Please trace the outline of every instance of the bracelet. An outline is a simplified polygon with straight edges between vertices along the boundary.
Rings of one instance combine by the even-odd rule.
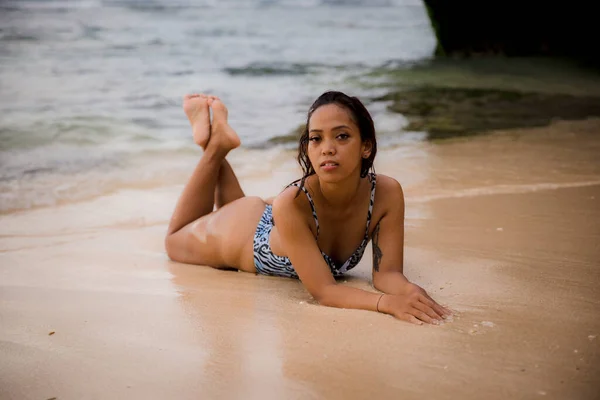
[[[382,293],[378,300],[376,308],[377,312],[381,312],[379,310],[379,303],[382,298],[385,294],[384,292],[383,295]]]

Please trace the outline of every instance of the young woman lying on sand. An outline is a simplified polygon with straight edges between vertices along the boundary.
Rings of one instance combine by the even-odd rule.
[[[199,94],[185,95],[183,108],[192,125],[194,141],[205,150],[177,204],[169,225],[165,244],[167,253],[172,260],[185,263],[207,265],[217,268],[231,268],[259,274],[299,278],[309,292],[321,305],[377,311],[417,324],[438,323],[451,313],[436,302],[420,287],[408,281],[403,274],[404,200],[401,185],[391,177],[370,173],[377,149],[374,125],[371,116],[359,99],[337,92],[326,92],[315,101],[308,113],[306,128],[300,139],[298,159],[304,173],[302,178],[286,187],[279,195],[266,201],[258,197],[246,197],[231,167],[225,158],[228,153],[240,145],[240,138],[228,124],[226,106],[216,97]],[[340,276],[357,265],[370,239],[373,243],[373,284],[380,294],[337,284],[334,277]]]

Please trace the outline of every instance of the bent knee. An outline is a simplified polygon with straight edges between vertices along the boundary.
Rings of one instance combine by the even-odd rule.
[[[165,250],[167,255],[170,260],[175,261],[181,261],[181,257],[180,246],[178,246],[178,240],[175,235],[177,233],[168,234],[165,238],[164,243]]]
[[[211,265],[218,261],[214,240],[215,233],[214,212],[195,220],[178,231],[169,235],[165,239],[165,249],[168,256],[171,260],[184,263],[203,264]]]
[[[253,196],[241,198],[226,205],[214,212],[206,215],[191,223],[174,233],[167,236],[165,240],[165,246],[168,257],[174,261],[197,264],[206,264],[214,267],[226,265],[236,267],[240,264],[243,251],[247,244],[252,238],[259,220],[265,208],[266,204],[262,198]]]
[[[189,256],[190,251],[191,253],[191,238],[189,234],[185,234],[181,230],[174,233],[167,235],[164,242],[166,253],[169,259],[173,261],[180,262],[188,262]]]

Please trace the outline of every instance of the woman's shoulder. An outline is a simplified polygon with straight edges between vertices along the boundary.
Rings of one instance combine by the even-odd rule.
[[[387,198],[391,197],[397,200],[398,196],[403,197],[403,190],[401,185],[398,180],[392,177],[386,175],[380,174],[376,174],[376,194],[381,194],[380,198]]]
[[[300,223],[311,229],[312,211],[307,197],[297,192],[302,189],[296,186],[289,186],[284,189],[278,195],[274,197],[272,204],[273,216],[273,220],[276,226],[282,221],[287,220],[289,224],[293,221],[293,223]]]
[[[301,211],[309,207],[307,196],[299,195],[302,190],[300,187],[295,185],[294,182],[293,183],[285,187],[278,195],[273,198],[273,206],[279,208],[283,210],[294,210]]]
[[[395,209],[404,208],[404,193],[401,184],[395,178],[385,175],[377,174],[376,179],[376,188],[374,202],[374,215],[382,216]]]

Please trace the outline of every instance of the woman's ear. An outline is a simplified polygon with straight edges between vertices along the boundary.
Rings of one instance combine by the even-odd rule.
[[[372,142],[369,140],[367,140],[363,142],[361,152],[361,157],[366,159],[370,157],[371,152],[372,148]]]

